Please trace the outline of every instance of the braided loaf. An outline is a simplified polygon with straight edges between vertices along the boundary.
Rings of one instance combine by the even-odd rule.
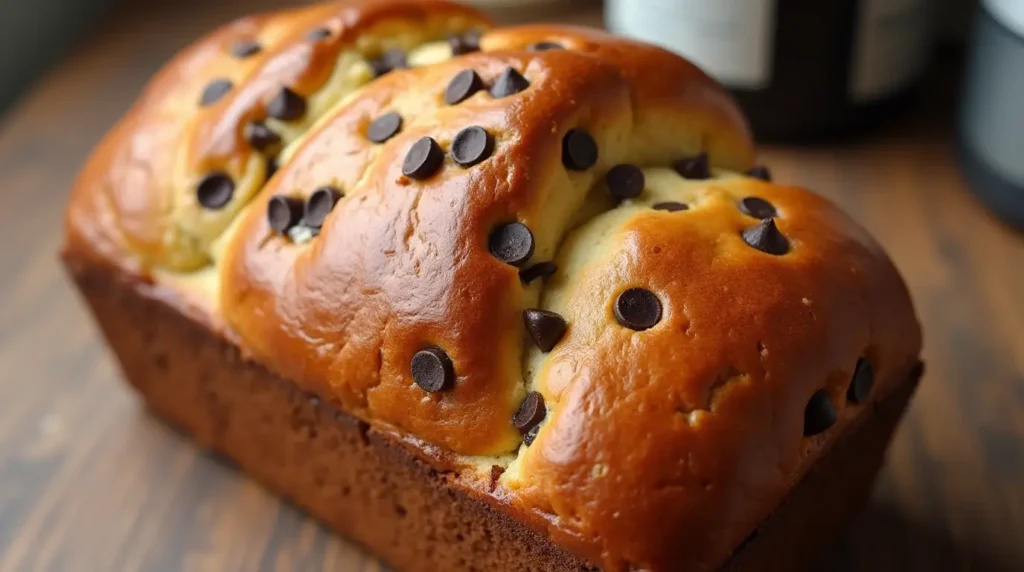
[[[182,53],[155,78],[134,109],[105,139],[81,173],[68,211],[66,256],[108,266],[165,286],[177,304],[266,368],[405,443],[437,466],[479,476],[479,493],[583,559],[610,569],[710,570],[722,564],[846,430],[905,379],[920,350],[920,333],[905,286],[879,246],[825,199],[800,189],[771,183],[765,169],[757,168],[745,122],[727,94],[693,65],[661,49],[586,29],[544,25],[494,30],[476,12],[440,0],[335,3],[245,19],[223,27]]]

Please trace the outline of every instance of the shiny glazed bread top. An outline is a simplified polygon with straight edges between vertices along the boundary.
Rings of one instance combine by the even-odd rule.
[[[586,29],[544,25],[490,30],[484,17],[446,1],[339,2],[242,20],[221,28],[182,53],[155,78],[136,106],[101,143],[77,182],[68,212],[66,255],[111,266],[168,287],[265,367],[447,463],[505,469],[494,488],[481,485],[496,503],[515,510],[578,555],[609,568],[714,569],[763,520],[839,434],[898,383],[920,351],[920,333],[906,289],[891,263],[870,237],[831,204],[806,190],[769,183],[765,170],[753,169],[753,150],[744,121],[727,94],[690,63],[661,49]]]

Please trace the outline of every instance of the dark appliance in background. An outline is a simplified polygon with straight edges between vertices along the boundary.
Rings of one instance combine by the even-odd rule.
[[[606,22],[611,31],[657,43],[691,59],[733,92],[748,116],[758,141],[805,141],[839,136],[873,123],[903,107],[921,78],[931,55],[933,1],[924,0],[607,0]]]
[[[984,0],[979,11],[970,45],[958,120],[957,139],[958,154],[962,170],[972,190],[998,215],[1019,229],[1024,229],[1024,0]]]

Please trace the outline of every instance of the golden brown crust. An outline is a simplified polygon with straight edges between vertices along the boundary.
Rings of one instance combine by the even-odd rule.
[[[471,455],[508,468],[489,494],[580,557],[610,568],[718,567],[859,416],[893,389],[920,352],[920,332],[905,286],[881,249],[838,209],[813,193],[737,175],[754,165],[747,125],[726,92],[691,64],[661,49],[586,29],[538,25],[485,32],[478,53],[430,59],[371,81],[368,61],[395,45],[405,49],[487,24],[473,12],[444,2],[394,0],[319,7],[252,18],[227,26],[186,51],[156,78],[138,105],[100,146],[80,177],[69,209],[66,251],[78,260],[91,260],[161,284],[181,306],[270,370],[381,429],[406,436],[429,462],[470,471]],[[283,84],[308,97],[309,112],[299,119],[265,121],[285,138],[280,171],[267,182],[265,161],[280,151],[256,153],[239,138],[249,121],[265,119],[265,103]],[[274,232],[268,220],[268,204],[283,197],[304,202],[326,185],[344,194],[316,230]],[[555,274],[528,282],[492,252],[491,237],[506,223],[521,223],[532,231],[533,249],[524,266],[553,260]],[[427,348],[449,358],[454,372],[442,391],[428,393],[413,379],[412,357]],[[619,294],[640,287],[659,302],[659,315],[641,332],[615,311]],[[556,313],[567,325],[548,353],[536,348],[523,325],[527,308]],[[455,134],[470,126],[482,127],[493,141],[478,164],[460,166],[452,157]],[[747,196],[769,201],[784,253],[749,237],[760,221],[740,207]],[[226,172],[236,187],[227,206],[203,209],[196,198],[197,180],[212,172]],[[817,391],[824,389],[839,419],[820,435],[804,437],[804,411]],[[434,172],[404,175],[403,160],[421,137],[432,137],[444,157]],[[529,391],[540,392],[546,405],[531,447],[511,418]],[[615,199],[605,175],[619,164],[635,165],[644,182],[638,196]],[[857,404],[845,397],[859,357],[871,362],[878,382]],[[475,70],[485,87],[456,104],[445,101],[446,86],[463,70]],[[235,87],[218,102],[200,108],[195,98],[211,80],[229,76]],[[387,112],[403,118],[394,135],[375,143],[367,134],[371,122]],[[588,133],[598,152],[592,163],[563,149],[571,134]],[[242,63],[224,54],[226,44],[254,36],[265,46]],[[673,162],[706,151],[712,171],[672,169]],[[513,94],[494,88],[510,67],[526,79]],[[310,30],[325,25],[334,32],[326,41],[306,38]],[[565,49],[535,51],[536,42],[555,42]]]

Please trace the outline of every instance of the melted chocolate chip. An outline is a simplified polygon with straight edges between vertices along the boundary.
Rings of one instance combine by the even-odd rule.
[[[445,103],[449,105],[455,105],[467,99],[477,92],[483,89],[483,82],[479,75],[473,69],[465,69],[456,74],[449,83],[445,90],[444,99]]]
[[[306,102],[304,98],[287,87],[282,87],[278,93],[267,105],[267,112],[269,116],[283,121],[288,121],[300,118],[306,113]]]
[[[248,143],[255,149],[262,152],[276,148],[281,142],[281,137],[261,122],[250,122],[245,126],[243,135]]]
[[[512,67],[508,67],[495,81],[490,90],[491,97],[500,98],[509,96],[520,92],[528,88],[530,84],[528,80]]]
[[[871,361],[864,357],[858,359],[852,379],[847,391],[847,400],[853,403],[862,403],[866,401],[870,394],[873,387],[875,374],[873,365]]]
[[[250,39],[242,39],[232,44],[229,51],[235,58],[242,59],[250,57],[262,51],[262,46],[257,41]]]
[[[565,48],[557,42],[545,41],[535,43],[531,44],[526,48],[530,51],[541,51],[560,50]]]
[[[670,212],[674,212],[685,211],[689,209],[688,205],[678,202],[673,202],[662,202],[654,204],[652,207],[655,210]]]
[[[304,209],[303,223],[307,226],[313,229],[320,229],[325,221],[326,217],[333,209],[337,201],[344,195],[338,189],[328,186],[324,186],[316,190],[307,198]]]
[[[546,416],[547,412],[543,396],[539,392],[533,391],[528,393],[521,403],[512,419],[513,424],[521,433],[525,434],[540,424]]]
[[[773,204],[766,200],[759,197],[750,196],[742,199],[738,205],[739,210],[745,214],[756,218],[763,219],[775,217],[777,212]]]
[[[233,181],[227,174],[219,172],[215,172],[206,175],[199,183],[197,187],[197,197],[201,206],[208,209],[214,210],[222,208],[229,203],[234,193],[235,185]]]
[[[414,179],[421,180],[428,178],[436,172],[443,162],[444,154],[439,145],[434,139],[424,136],[415,142],[410,148],[405,157],[402,167],[402,173],[406,176]]]
[[[519,271],[519,275],[521,282],[528,285],[533,281],[539,278],[544,278],[554,274],[557,270],[557,266],[554,262],[548,261],[543,261]]]
[[[645,185],[645,177],[643,171],[635,165],[627,164],[620,164],[611,168],[607,173],[605,179],[608,188],[613,197],[622,200],[638,197],[644,189]]]
[[[229,80],[221,78],[213,80],[205,86],[200,97],[200,105],[206,107],[214,104],[230,92],[233,88],[233,83]]]
[[[395,112],[388,112],[374,119],[367,127],[366,135],[369,140],[375,143],[384,143],[398,133],[401,129],[403,121],[401,115]]]
[[[523,311],[523,318],[528,333],[535,344],[542,352],[550,352],[566,332],[567,326],[566,320],[556,313],[538,309],[528,309]]]
[[[828,393],[823,389],[815,392],[810,399],[805,409],[804,416],[804,425],[803,434],[806,436],[811,436],[819,434],[825,431],[835,424],[838,418],[836,409],[832,402]]]
[[[378,58],[369,62],[375,77],[380,77],[396,69],[402,69],[408,67],[406,55],[400,48],[392,48],[387,51]]]
[[[639,331],[647,330],[655,325],[660,321],[662,314],[662,306],[657,296],[648,290],[641,288],[631,288],[620,293],[614,304],[614,315],[620,324],[631,329]]]
[[[324,27],[320,27],[314,29],[307,33],[306,37],[308,41],[316,42],[325,40],[331,37],[332,33],[331,29]]]
[[[480,33],[476,31],[471,31],[461,35],[455,35],[449,36],[448,41],[453,56],[456,56],[477,51],[480,49],[479,43],[480,37]]]
[[[770,171],[767,167],[760,165],[756,165],[746,172],[746,174],[751,177],[763,180],[763,181],[770,182],[772,179]]]
[[[518,267],[524,264],[533,255],[535,244],[533,234],[527,226],[517,221],[499,226],[492,233],[489,240],[489,250],[496,258],[508,264]]]
[[[453,388],[455,381],[455,374],[454,367],[450,358],[443,350],[437,347],[430,347],[416,353],[411,360],[411,373],[415,383],[423,390],[432,393]]]
[[[450,152],[454,161],[462,167],[471,167],[488,158],[494,150],[494,139],[485,129],[479,126],[470,126],[459,131],[452,140]]]
[[[571,170],[584,171],[590,168],[597,162],[598,156],[597,144],[591,135],[582,129],[571,129],[564,137],[562,143],[562,161],[565,167]]]
[[[753,227],[748,228],[742,232],[742,236],[745,242],[750,246],[765,253],[775,255],[781,255],[786,254],[789,250],[789,242],[786,238],[778,229],[773,218],[766,218],[757,225]]]
[[[694,156],[681,159],[675,162],[673,166],[677,173],[683,177],[689,179],[708,179],[711,175],[707,153],[703,152]]]
[[[267,218],[268,224],[273,231],[280,235],[286,234],[289,229],[298,224],[303,214],[303,202],[297,198],[280,195],[276,195],[270,199],[267,205]]]

